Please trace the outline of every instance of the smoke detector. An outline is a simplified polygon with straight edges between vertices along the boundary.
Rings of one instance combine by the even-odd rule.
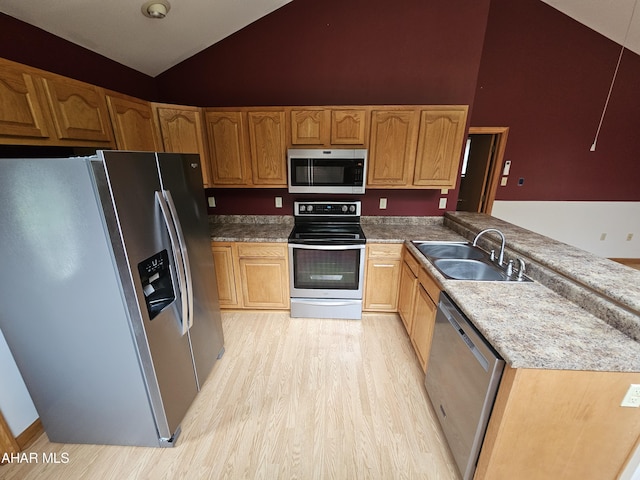
[[[141,8],[142,13],[147,17],[155,19],[162,19],[166,16],[170,9],[170,3],[166,0],[151,0],[144,3]]]

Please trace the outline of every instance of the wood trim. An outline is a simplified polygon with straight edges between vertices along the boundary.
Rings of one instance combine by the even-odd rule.
[[[0,457],[6,453],[16,453],[20,451],[20,447],[13,435],[1,411],[0,412]]]
[[[489,173],[488,186],[486,193],[487,197],[483,207],[481,213],[491,214],[493,204],[495,200],[497,189],[501,175],[509,130],[509,127],[470,127],[468,134],[492,134],[497,135],[496,149],[493,167]]]
[[[639,269],[640,269],[640,258],[610,258],[610,260],[623,264],[632,268]]]
[[[38,418],[28,427],[21,434],[16,437],[16,441],[21,450],[25,449],[35,441],[38,437],[44,433],[44,429],[40,419]]]

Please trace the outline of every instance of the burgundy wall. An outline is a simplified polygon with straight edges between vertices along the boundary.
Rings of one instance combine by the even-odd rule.
[[[538,0],[492,0],[471,122],[472,126],[509,126],[510,130],[505,158],[512,161],[508,186],[498,188],[497,200],[547,200],[640,201],[640,162],[638,156],[640,149],[640,96],[637,89],[640,76],[640,57],[630,51],[625,51],[595,151],[590,152],[620,51],[620,46]],[[517,186],[518,178],[524,178],[524,185]]]
[[[445,3],[432,0],[363,0],[339,1],[296,0],[153,79],[15,19],[0,13],[0,56],[146,99],[207,106],[244,105],[388,104],[445,103],[470,104],[472,126],[510,126],[506,157],[512,164],[509,185],[498,189],[497,200],[562,200],[639,201],[640,152],[640,99],[636,84],[640,74],[640,56],[625,52],[595,152],[590,150],[621,47],[538,0],[453,0]],[[369,190],[363,198],[366,214],[377,213],[414,215],[437,214],[438,191]],[[247,211],[284,213],[294,199],[282,191],[286,208],[272,209],[274,190],[254,191],[249,194],[235,194],[230,190],[215,190],[219,212]],[[377,203],[380,196],[389,198],[389,210],[377,210]],[[449,193],[449,208],[455,205],[457,190]],[[520,188],[516,179],[525,178]]]
[[[224,40],[185,61],[157,77],[162,101],[205,106],[375,104],[472,104],[490,0],[450,0],[445,2],[430,0],[295,0]]]
[[[446,2],[418,0],[352,0],[348,2],[341,0],[296,0],[157,77],[161,101],[204,106],[284,105],[423,104],[472,104],[482,50],[489,0],[454,0]],[[391,190],[370,190],[361,198],[364,215],[442,215],[444,211],[437,208],[441,191]],[[210,213],[227,214],[239,213],[292,214],[292,201],[299,197],[279,191],[284,201],[283,209],[274,209],[274,190],[221,190],[207,191],[216,197],[217,205]],[[380,196],[388,199],[388,209],[379,211],[378,205]],[[449,206],[455,209],[456,191],[449,192]]]
[[[209,214],[225,215],[234,214],[293,215],[293,201],[300,200],[318,199],[325,200],[345,200],[345,195],[301,195],[288,194],[287,189],[206,189],[207,196],[214,196],[216,201],[216,208],[208,208]],[[365,195],[349,195],[348,200],[362,200],[362,215],[369,216],[373,215],[400,216],[408,215],[423,216],[442,216],[444,211],[438,208],[439,198],[453,197],[453,190],[447,195],[441,195],[439,190],[368,190]],[[387,209],[379,210],[379,201],[381,197],[387,198]],[[275,196],[283,197],[283,208],[275,208]],[[448,204],[453,200],[448,198]]]
[[[0,57],[103,87],[148,100],[156,100],[156,86],[153,78],[104,57],[33,26],[0,12]]]

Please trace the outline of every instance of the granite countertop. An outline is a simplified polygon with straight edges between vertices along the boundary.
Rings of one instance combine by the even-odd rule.
[[[220,242],[287,242],[290,233],[293,227],[293,216],[243,215],[227,215],[223,216],[209,216],[209,222],[211,241]]]
[[[610,319],[611,313],[607,310],[600,315],[595,315],[572,300],[570,295],[562,295],[542,283],[550,281],[542,270],[547,267],[564,275],[575,275],[581,279],[583,274],[589,272],[579,290],[592,299],[591,289],[598,289],[604,297],[611,287],[604,276],[609,272],[635,282],[617,291],[627,291],[640,284],[640,277],[631,269],[597,257],[564,244],[485,215],[456,213],[451,216],[456,225],[441,217],[361,217],[361,224],[369,243],[405,243],[429,272],[436,278],[458,306],[512,368],[640,372],[640,343],[630,334],[616,327],[616,319]],[[520,283],[463,281],[445,279],[409,240],[452,241],[468,241],[469,231],[476,232],[489,227],[499,228],[507,237],[507,246],[521,252],[527,252],[527,259],[534,259],[545,268],[527,271],[535,282]],[[225,216],[210,220],[212,241],[285,242],[293,225],[293,218],[285,216]],[[623,313],[640,324],[640,318],[626,306]],[[540,274],[541,282],[532,274]],[[635,323],[631,331],[635,334]]]
[[[444,287],[456,304],[466,313],[476,327],[501,355],[510,366],[518,368],[630,372],[640,372],[640,344],[618,330],[538,283],[512,283],[508,285],[498,282],[464,282],[448,281]]]
[[[443,225],[442,217],[361,217],[361,225],[368,243],[404,243],[405,240],[429,240],[440,241],[459,240],[463,241],[465,239]]]
[[[505,235],[509,248],[525,253],[531,259],[563,275],[574,279],[588,288],[603,295],[640,314],[640,270],[636,270],[571,246],[564,243],[487,215],[469,213],[465,212],[452,212],[447,214],[451,219],[476,231],[491,227],[500,229]]]

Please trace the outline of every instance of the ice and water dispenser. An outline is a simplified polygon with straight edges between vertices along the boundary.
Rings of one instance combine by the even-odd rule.
[[[155,318],[163,309],[175,300],[175,293],[171,273],[168,253],[166,249],[142,261],[138,265],[138,270],[142,284],[147,308],[151,320]]]

